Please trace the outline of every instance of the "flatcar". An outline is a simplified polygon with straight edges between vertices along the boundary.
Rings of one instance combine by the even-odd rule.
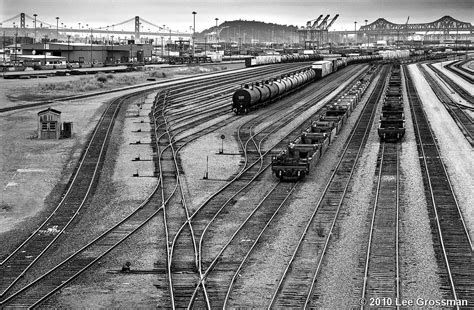
[[[395,65],[392,69],[387,86],[385,90],[381,114],[379,122],[378,133],[381,141],[390,142],[396,142],[402,139],[405,133],[405,121],[403,109],[402,86],[401,82],[400,65]]]
[[[325,108],[319,117],[295,139],[288,144],[286,148],[279,154],[272,158],[272,172],[281,180],[295,181],[303,178],[311,172],[334,140],[337,134],[342,128],[347,119],[348,115],[358,102],[358,98],[364,93],[373,77],[373,71],[369,70],[370,78],[361,80],[356,83],[347,91],[342,95],[332,100]],[[346,97],[348,100],[341,100]]]

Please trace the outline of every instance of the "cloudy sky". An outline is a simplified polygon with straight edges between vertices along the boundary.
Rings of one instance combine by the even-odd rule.
[[[268,1],[246,0],[132,0],[0,0],[0,22],[4,22],[22,12],[30,16],[36,13],[39,20],[55,25],[55,17],[59,17],[61,22],[69,27],[73,25],[77,27],[79,22],[83,25],[87,24],[98,27],[116,24],[129,19],[137,15],[152,23],[160,26],[165,25],[174,30],[189,31],[193,23],[192,11],[196,11],[196,31],[201,31],[215,25],[215,18],[219,18],[219,22],[241,19],[300,26],[305,25],[306,21],[316,18],[321,14],[333,16],[340,13],[339,19],[333,25],[332,30],[354,30],[354,21],[358,21],[358,26],[365,24],[365,18],[371,23],[379,17],[383,17],[395,23],[404,23],[409,15],[411,23],[421,23],[430,22],[440,18],[446,14],[462,21],[473,23],[474,1],[470,0],[315,0],[280,0]],[[134,25],[130,22],[120,27],[132,30]],[[32,27],[33,23],[27,20],[27,24]],[[4,25],[11,26],[12,20]]]

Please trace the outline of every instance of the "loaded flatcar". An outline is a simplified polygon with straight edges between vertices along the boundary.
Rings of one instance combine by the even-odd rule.
[[[352,86],[351,89],[341,96],[332,100],[320,116],[318,120],[312,122],[310,126],[302,132],[300,136],[288,144],[287,148],[277,155],[272,158],[272,172],[281,180],[287,180],[292,181],[301,179],[308,175],[326,151],[342,127],[342,126],[356,101],[348,103],[346,102],[342,103],[341,97],[348,96],[349,92],[352,96],[359,97],[367,89],[367,85],[370,83],[371,79],[363,79]],[[373,77],[373,71],[369,74]]]
[[[403,108],[402,86],[401,83],[400,66],[396,65],[392,70],[389,79],[388,85],[385,91],[381,114],[379,123],[378,132],[381,141],[390,142],[397,142],[405,135],[405,122]]]

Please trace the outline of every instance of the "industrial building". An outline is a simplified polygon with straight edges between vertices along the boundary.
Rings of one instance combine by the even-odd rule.
[[[66,43],[44,43],[22,44],[22,54],[24,58],[30,55],[40,55],[60,57],[70,63],[88,64],[109,63],[125,63],[131,61],[136,61],[140,62],[147,58],[152,56],[153,46],[149,44],[106,45],[102,44]],[[40,66],[47,64],[47,57],[37,57]]]

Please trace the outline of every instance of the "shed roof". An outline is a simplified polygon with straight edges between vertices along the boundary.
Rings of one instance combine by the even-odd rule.
[[[53,109],[49,107],[49,108],[38,112],[38,115],[44,114],[49,112],[57,114],[61,114],[61,112],[57,110]]]

